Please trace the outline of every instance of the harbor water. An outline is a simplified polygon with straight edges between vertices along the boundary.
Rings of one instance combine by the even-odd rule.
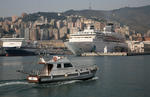
[[[45,84],[37,84],[29,83],[25,80],[27,75],[22,74],[17,72],[16,71],[21,69],[26,71],[30,71],[36,68],[41,66],[36,64],[39,60],[38,56],[15,57],[0,57],[0,97],[150,97],[150,64],[150,56],[148,55],[146,56],[110,56],[88,57],[83,57],[69,56],[69,58],[73,63],[84,64],[96,64],[100,68],[99,69],[96,74],[96,76],[92,79],[84,81],[75,81],[61,82]]]

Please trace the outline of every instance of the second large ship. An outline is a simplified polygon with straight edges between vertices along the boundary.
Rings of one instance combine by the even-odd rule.
[[[123,52],[127,51],[127,43],[125,43],[125,36],[123,36],[123,35],[119,33],[113,32],[112,25],[110,24],[106,26],[105,26],[103,31],[100,31],[94,30],[94,26],[92,25],[88,25],[87,28],[82,31],[77,32],[72,34],[70,34],[70,38],[69,39],[65,44],[68,48],[69,49],[71,50],[73,54],[77,55],[81,55],[82,53],[91,52],[105,52],[103,53],[112,52]]]
[[[35,48],[30,44],[27,43],[24,38],[1,38],[0,40],[3,41],[3,46],[2,47],[5,51],[5,55],[8,56],[27,56],[36,55],[37,53],[36,52],[36,48]]]

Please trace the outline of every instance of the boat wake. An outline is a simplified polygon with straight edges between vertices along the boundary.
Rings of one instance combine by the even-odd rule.
[[[86,81],[81,80],[71,80],[73,81],[69,81],[61,82],[57,83],[58,86],[63,85],[71,84],[76,83],[80,83],[81,81],[81,83]],[[91,81],[99,79],[98,77],[94,77],[91,79],[87,80],[87,81]]]
[[[38,88],[47,88],[60,86],[74,83],[82,81],[80,80],[73,80],[71,81],[67,81],[61,82],[57,82],[44,84],[35,84],[34,86]]]
[[[100,78],[98,77],[94,77],[90,80],[98,80]]]
[[[84,82],[81,80],[71,80],[73,81],[68,81],[53,83],[45,84],[41,85],[41,84],[37,86],[44,87],[56,86],[60,86],[63,85],[76,83],[80,82]],[[15,85],[30,85],[32,84],[25,81],[11,81],[9,82],[2,82],[0,83],[0,87],[8,86]],[[100,79],[97,77],[93,77],[92,79],[86,80],[88,81]]]
[[[8,86],[15,85],[21,85],[30,84],[28,82],[16,81],[14,82],[8,82],[0,83],[0,87]]]
[[[57,85],[63,85],[70,84],[74,83],[81,82],[81,80],[73,80],[71,81],[67,81],[58,83]]]
[[[73,83],[84,82],[81,80],[73,80],[71,81],[61,82],[57,85],[59,85],[72,84]],[[92,79],[86,80],[89,81],[100,79],[97,77],[93,77]]]

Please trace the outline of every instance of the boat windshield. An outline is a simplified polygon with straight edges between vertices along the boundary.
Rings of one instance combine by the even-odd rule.
[[[57,64],[57,68],[61,68],[61,64],[59,64],[61,63]]]
[[[47,67],[48,73],[49,75],[53,67],[53,64],[48,64],[48,69]]]
[[[71,63],[64,63],[64,68],[73,67]]]

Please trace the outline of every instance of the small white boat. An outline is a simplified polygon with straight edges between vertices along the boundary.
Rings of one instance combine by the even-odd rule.
[[[40,64],[43,64],[44,66],[43,70],[40,71],[40,73],[32,75],[30,74],[27,78],[28,82],[33,83],[46,83],[62,81],[77,80],[86,80],[94,77],[96,72],[98,68],[96,65],[76,65],[71,63],[70,60],[67,59],[67,57],[62,57],[54,56],[52,59],[52,60],[46,62],[42,57],[41,60]]]

